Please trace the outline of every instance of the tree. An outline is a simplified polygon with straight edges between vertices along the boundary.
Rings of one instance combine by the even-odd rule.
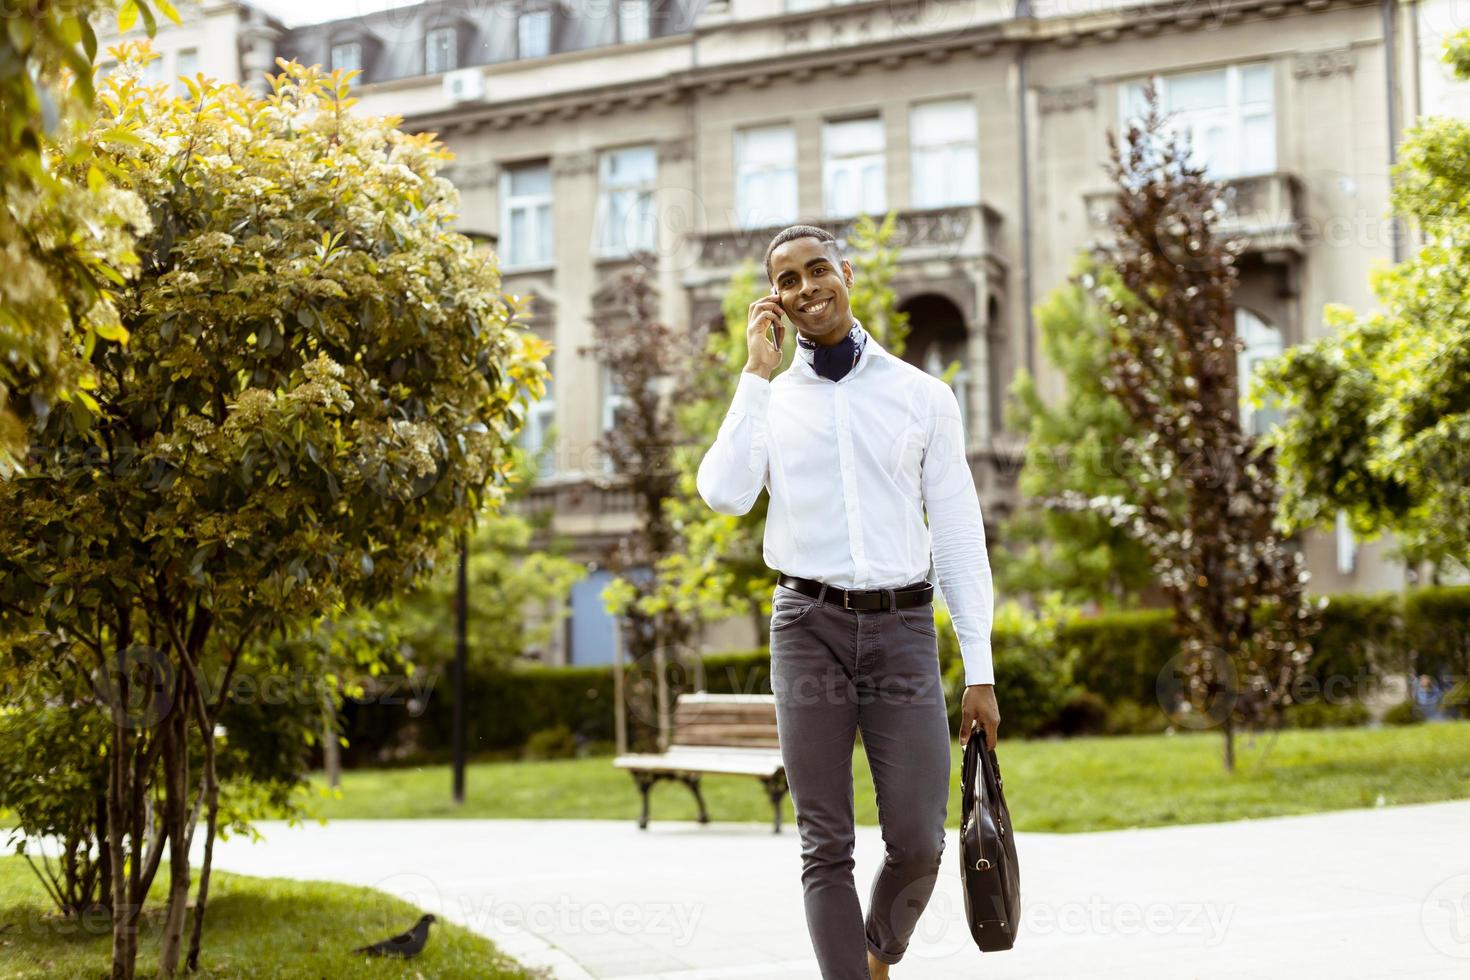
[[[616,576],[603,591],[605,609],[623,619],[623,643],[632,664],[652,670],[655,690],[635,689],[636,699],[657,698],[657,704],[643,716],[658,718],[661,731],[667,728],[668,693],[663,682],[665,657],[685,650],[697,624],[686,605],[669,601],[659,593],[658,569],[673,556],[687,553],[681,533],[665,507],[675,492],[677,473],[670,459],[680,439],[675,410],[688,401],[690,381],[698,350],[688,331],[679,331],[658,320],[658,294],[646,270],[653,262],[643,253],[633,268],[621,274],[615,284],[617,299],[599,307],[595,343],[580,348],[579,352],[592,355],[621,394],[622,407],[598,442],[614,473],[605,485],[623,487],[633,494],[639,529],[621,537],[605,550],[605,564]]]
[[[168,0],[128,0],[119,8],[116,0],[29,0],[23,5],[6,4],[0,37],[0,212],[0,361],[0,480],[22,464],[28,419],[45,416],[58,401],[75,411],[89,413],[97,409],[88,389],[95,382],[84,355],[97,344],[126,341],[112,297],[139,260],[132,248],[134,234],[147,231],[148,217],[138,196],[113,181],[118,176],[84,136],[94,116],[93,62],[98,43],[90,21],[98,12],[116,10],[119,31],[129,30],[141,15],[151,38],[156,29],[155,6],[177,24],[180,18]]]
[[[1407,130],[1393,174],[1392,207],[1419,227],[1425,242],[1412,258],[1372,275],[1373,290],[1383,310],[1362,316],[1339,304],[1328,305],[1323,315],[1330,332],[1314,342],[1293,347],[1264,367],[1251,397],[1280,396],[1290,411],[1269,437],[1282,471],[1284,520],[1292,530],[1331,522],[1342,509],[1355,533],[1371,539],[1389,530],[1398,536],[1400,553],[1410,560],[1470,570],[1470,312],[1470,125],[1455,118],[1426,117]],[[1448,39],[1443,57],[1463,80],[1470,80],[1470,33],[1467,29]]]
[[[1086,254],[1077,257],[1070,280],[1057,287],[1035,310],[1044,352],[1064,377],[1064,394],[1055,406],[1046,404],[1029,372],[1021,368],[1011,386],[1008,425],[1028,437],[1019,486],[1027,502],[1006,522],[1001,534],[1011,547],[997,556],[997,580],[1003,593],[1041,596],[1056,592],[1073,605],[1094,601],[1105,607],[1126,608],[1137,604],[1138,594],[1155,582],[1149,551],[1100,513],[1057,506],[1053,496],[1067,489],[1090,497],[1124,495],[1129,484],[1119,470],[1136,468],[1129,454],[1120,451],[1139,431],[1118,400],[1109,393],[1103,380],[1110,342],[1106,314],[1080,282],[1090,275],[1112,294],[1122,289],[1111,270]]]
[[[97,792],[106,785],[106,738],[109,726],[105,712],[58,700],[56,686],[38,678],[37,691],[20,708],[0,711],[0,789],[0,816],[14,822],[15,852],[25,856],[60,915],[76,917],[107,904],[111,883],[107,859],[105,802]],[[34,859],[27,849],[27,837],[52,837],[60,846],[55,868],[43,849]]]
[[[574,583],[586,577],[585,565],[564,556],[565,542],[552,542],[549,548],[534,547],[537,533],[550,530],[550,511],[524,516],[505,508],[479,516],[469,540],[469,591],[468,648],[472,664],[508,670],[529,649],[546,644],[567,614],[567,598]],[[451,563],[440,570],[419,589],[376,611],[373,618],[391,628],[396,641],[407,644],[419,665],[438,669],[451,658],[454,646],[453,610],[457,601],[456,568]],[[515,449],[509,482],[512,488],[507,504],[525,499],[533,479],[534,464],[524,450]],[[532,623],[526,616],[527,604],[555,607],[555,615]]]
[[[167,841],[171,878],[159,962],[163,977],[177,972],[189,885],[189,847],[197,819],[207,811],[206,843],[189,962],[196,966],[219,797],[215,738],[237,673],[284,674],[294,685],[311,684],[329,667],[330,644],[311,660],[281,659],[270,640],[295,636],[315,620],[410,589],[429,573],[476,511],[502,503],[509,445],[544,374],[545,344],[517,326],[520,298],[502,295],[495,262],[450,228],[458,195],[437,171],[451,155],[432,136],[399,132],[399,117],[355,117],[347,75],[280,60],[267,97],[201,77],[189,81],[187,99],[139,86],[132,44],[114,50],[128,69],[109,76],[91,138],[150,211],[151,227],[139,241],[140,275],[117,290],[116,306],[130,343],[94,346],[87,352],[97,413],[55,412],[31,425],[28,472],[0,485],[0,621],[6,678],[22,678],[42,664],[64,663],[105,690],[110,716],[107,837],[113,884],[113,978],[133,976],[138,912]],[[144,846],[143,803],[156,785],[162,794],[161,835]],[[140,689],[153,697],[140,713],[130,710]]]
[[[1311,653],[1310,637],[1320,625],[1317,606],[1304,597],[1308,576],[1300,555],[1275,526],[1279,491],[1272,452],[1241,429],[1234,363],[1241,344],[1234,331],[1233,293],[1240,240],[1226,241],[1214,233],[1219,189],[1188,157],[1188,150],[1160,117],[1155,88],[1148,86],[1146,118],[1129,124],[1122,148],[1113,130],[1108,132],[1109,172],[1118,189],[1111,221],[1117,240],[1108,261],[1122,290],[1103,277],[1085,274],[1080,281],[1108,312],[1109,346],[1104,386],[1120,402],[1138,433],[1125,443],[1137,466],[1119,468],[1127,493],[1091,498],[1072,490],[1062,496],[1072,507],[1102,512],[1149,548],[1161,587],[1170,599],[1181,648],[1179,670],[1191,705],[1203,705],[1207,719],[1222,726],[1226,770],[1233,767],[1236,724],[1280,726],[1293,682]]]
[[[750,303],[769,292],[770,284],[758,262],[748,260],[733,274],[722,299],[720,319],[707,327],[687,401],[680,404],[678,419],[683,441],[674,459],[677,470],[676,492],[668,501],[669,518],[682,534],[688,546],[670,557],[660,569],[658,592],[664,602],[680,604],[703,623],[741,614],[749,614],[757,637],[766,632],[772,576],[761,555],[769,495],[761,494],[747,514],[735,516],[713,512],[698,494],[696,479],[700,462],[715,438],[731,402],[747,353],[745,336]],[[908,333],[908,313],[896,310],[892,278],[900,252],[890,244],[896,227],[896,212],[888,212],[881,225],[863,213],[852,226],[847,257],[855,272],[850,294],[851,310],[867,331],[896,356],[903,356]],[[792,339],[775,375],[788,369],[796,351]],[[960,367],[956,361],[946,368],[947,379]]]

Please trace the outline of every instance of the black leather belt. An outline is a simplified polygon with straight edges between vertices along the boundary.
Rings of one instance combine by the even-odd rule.
[[[845,609],[858,610],[887,610],[888,606],[888,589],[851,590],[825,584],[817,580],[793,576],[782,573],[778,576],[777,583],[813,598],[823,598],[822,588],[826,589],[824,600]],[[932,601],[934,586],[925,580],[916,583],[892,589],[895,604],[895,608],[905,608],[927,604]]]

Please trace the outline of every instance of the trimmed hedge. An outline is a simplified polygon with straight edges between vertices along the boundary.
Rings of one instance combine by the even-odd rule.
[[[1411,669],[1416,673],[1445,678],[1451,675],[1463,678],[1470,674],[1470,586],[1422,588],[1406,594],[1403,602],[1404,642],[1401,647],[1412,653]]]
[[[1074,621],[1060,630],[1053,649],[1011,630],[997,628],[991,635],[1005,728],[1016,736],[1087,731],[1157,730],[1162,721],[1155,694],[1158,677],[1178,648],[1169,611],[1156,609],[1106,614]],[[1330,597],[1307,673],[1319,686],[1334,682],[1339,693],[1361,698],[1366,686],[1409,671],[1449,677],[1470,675],[1470,585],[1371,595],[1345,594]],[[606,667],[529,667],[513,670],[469,671],[468,743],[471,754],[520,750],[534,733],[565,726],[579,743],[609,741],[614,737],[612,669]],[[451,743],[452,689],[446,664],[429,698],[429,709],[414,718],[401,706],[349,705],[349,739],[354,743],[344,763],[369,762],[395,742],[418,758],[446,757]],[[710,654],[702,658],[702,678],[670,666],[670,696],[701,687],[713,693],[770,693],[770,661],[766,648]],[[962,671],[957,642],[944,609],[935,609],[940,632],[939,658],[949,697],[952,728],[957,730]],[[1299,710],[1294,723],[1307,725],[1339,722],[1362,717],[1350,707],[1340,711]],[[635,750],[652,747],[655,735],[649,720],[629,711],[629,739]],[[1108,711],[1101,721],[1096,717],[1098,700]]]
[[[1100,615],[1073,622],[1062,630],[1059,640],[1073,655],[1073,681],[1109,702],[1127,699],[1143,704],[1156,703],[1157,677],[1178,650],[1170,610],[1138,610]]]

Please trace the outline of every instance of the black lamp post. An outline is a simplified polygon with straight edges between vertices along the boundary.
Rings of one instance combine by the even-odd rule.
[[[459,536],[456,608],[456,646],[453,673],[453,682],[455,694],[452,720],[453,762],[453,799],[456,804],[463,804],[465,796],[465,681],[467,650],[467,613],[468,599],[467,576],[467,533],[462,531]]]

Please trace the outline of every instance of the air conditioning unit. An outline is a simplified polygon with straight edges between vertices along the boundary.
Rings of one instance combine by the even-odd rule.
[[[484,76],[480,68],[467,68],[446,72],[442,80],[444,96],[450,101],[456,103],[479,100],[484,97]]]

